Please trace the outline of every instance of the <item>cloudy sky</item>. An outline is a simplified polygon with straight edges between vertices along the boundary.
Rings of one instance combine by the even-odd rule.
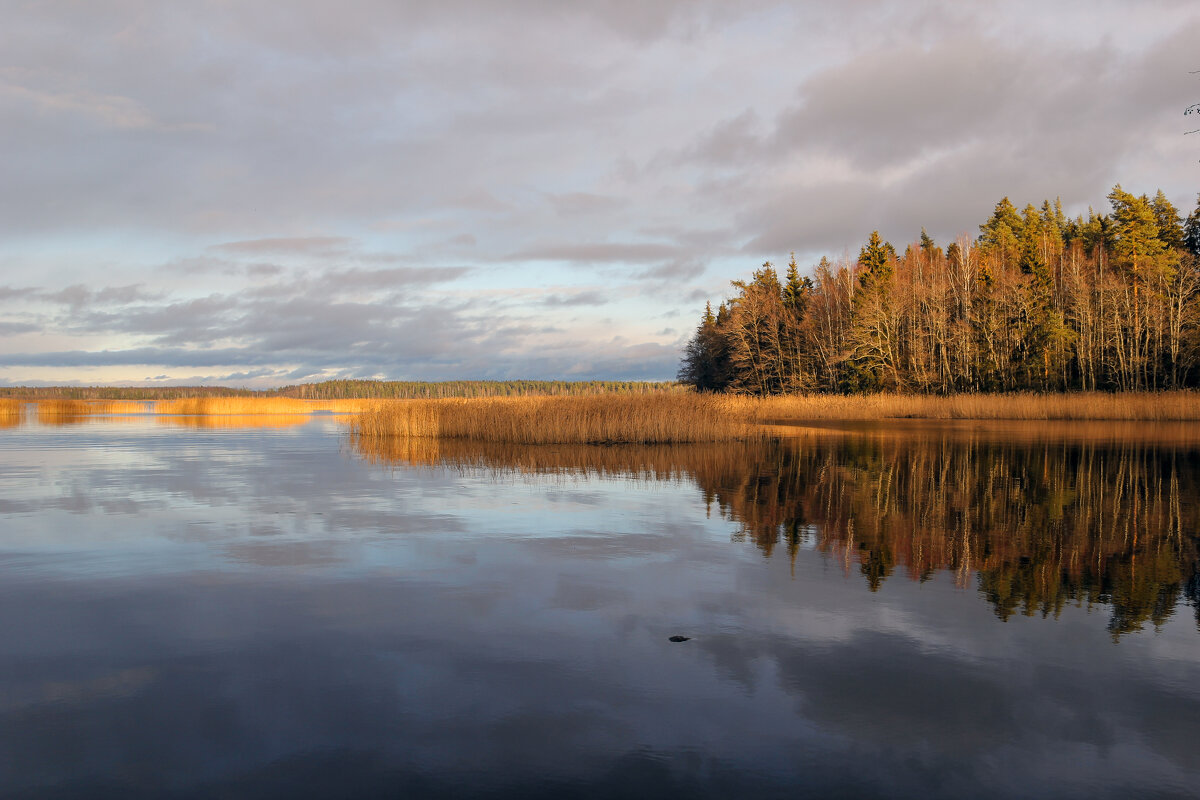
[[[784,264],[792,250],[803,266],[856,252],[873,228],[901,247],[925,228],[940,241],[973,232],[1003,195],[1020,205],[1060,196],[1069,213],[1103,210],[1112,185],[1151,194],[1161,187],[1186,215],[1200,190],[1200,140],[1181,111],[1200,96],[1200,8],[1191,0],[1151,2],[707,2],[700,0],[349,2],[64,2],[5,2],[0,37],[0,383],[208,382],[261,387],[329,377],[670,379],[703,306],[765,260]]]

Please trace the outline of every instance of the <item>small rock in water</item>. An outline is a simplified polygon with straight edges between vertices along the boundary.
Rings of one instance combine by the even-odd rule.
[[[679,635],[673,635],[669,637],[669,642],[683,642],[688,641],[692,638],[690,637]]]

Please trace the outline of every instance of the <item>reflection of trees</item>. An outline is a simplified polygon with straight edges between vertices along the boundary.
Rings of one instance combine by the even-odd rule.
[[[1072,441],[1017,443],[966,434],[955,436],[872,437],[867,435],[816,438],[797,445],[779,445],[740,480],[726,476],[713,495],[723,510],[742,525],[742,534],[769,555],[782,543],[793,557],[805,530],[812,531],[818,547],[850,568],[857,567],[873,591],[899,567],[913,580],[924,580],[940,569],[952,572],[962,585],[976,572],[980,589],[1003,619],[1014,613],[1056,615],[1066,603],[1108,604],[1112,610],[1110,629],[1116,635],[1141,628],[1144,623],[1162,624],[1172,613],[1181,593],[1191,602],[1197,602],[1198,533],[1196,453],[1135,439],[1105,443]]]
[[[740,525],[735,538],[752,542],[768,557],[782,550],[793,560],[806,540],[850,572],[858,571],[873,591],[898,570],[919,582],[945,570],[963,587],[976,575],[979,589],[1004,620],[1014,613],[1056,615],[1067,603],[1110,605],[1113,636],[1169,619],[1181,595],[1194,606],[1200,604],[1200,512],[1192,501],[1200,491],[1200,450],[1174,443],[1182,437],[1172,430],[1158,436],[1098,435],[1096,427],[1069,435],[1020,436],[1009,432],[931,428],[903,432],[812,432],[802,438],[771,443],[641,447],[479,445],[444,441],[417,451],[404,441],[362,440],[354,444],[365,457],[384,462],[661,479],[695,479],[708,506]]]

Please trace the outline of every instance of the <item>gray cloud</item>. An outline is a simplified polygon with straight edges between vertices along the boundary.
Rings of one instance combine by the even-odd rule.
[[[677,246],[652,243],[595,243],[591,244],[565,244],[536,247],[510,254],[505,260],[512,261],[560,261],[578,263],[621,263],[654,261],[670,257],[678,252]]]
[[[214,251],[242,255],[246,254],[260,256],[266,254],[313,254],[320,255],[341,254],[346,252],[353,241],[346,237],[320,236],[322,237],[287,237],[264,238],[223,243],[211,246],[209,249]]]
[[[186,350],[278,347],[289,356],[282,370],[378,369],[394,375],[469,377],[597,366],[615,376],[674,373],[672,357],[589,342],[595,296],[548,290],[565,285],[605,286],[605,313],[629,340],[654,338],[646,319],[671,312],[688,316],[759,263],[855,252],[873,228],[900,246],[925,228],[941,241],[974,229],[1002,195],[1021,203],[1061,196],[1070,211],[1099,205],[1113,183],[1149,193],[1160,187],[1186,211],[1194,198],[1197,155],[1180,114],[1200,93],[1193,70],[1200,13],[1184,2],[965,5],[932,0],[909,3],[864,0],[825,7],[762,1],[573,4],[520,0],[503,7],[477,0],[432,4],[367,1],[345,9],[303,0],[293,3],[159,5],[117,1],[70,8],[35,3],[10,10],[0,31],[0,233],[6,240],[0,301],[41,304],[48,334],[88,339],[54,343],[56,351],[132,352],[157,347],[177,366]],[[394,345],[400,335],[426,341],[435,334],[462,337],[469,347]],[[241,362],[227,365],[232,376],[267,364]]]
[[[603,305],[611,302],[612,298],[596,290],[589,290],[567,295],[557,294],[548,296],[542,301],[543,305],[554,307],[573,306],[594,306]]]

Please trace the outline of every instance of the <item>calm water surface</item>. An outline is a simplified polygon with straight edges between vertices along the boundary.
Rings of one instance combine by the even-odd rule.
[[[0,430],[0,793],[4,796],[296,797],[365,795],[526,797],[639,796],[1184,797],[1200,792],[1200,579],[1200,428],[905,425],[803,429],[772,445],[662,448],[363,447],[332,418],[210,428],[145,415],[50,426],[32,420]]]

